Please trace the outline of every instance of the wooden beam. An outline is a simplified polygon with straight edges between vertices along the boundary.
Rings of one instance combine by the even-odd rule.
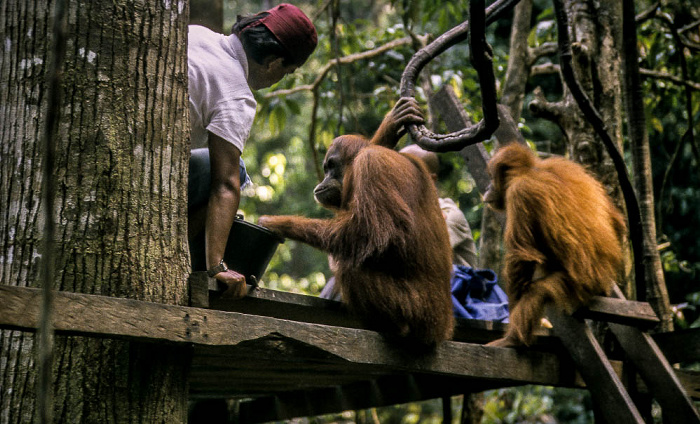
[[[56,292],[55,301],[54,326],[58,334],[119,338],[136,341],[187,344],[206,347],[227,347],[234,356],[236,347],[244,348],[258,342],[267,352],[253,350],[262,357],[269,352],[270,346],[290,344],[307,347],[317,353],[315,360],[353,365],[369,365],[389,371],[419,372],[485,379],[508,385],[528,383],[550,385],[568,385],[573,383],[573,375],[561,375],[562,360],[552,353],[494,348],[467,343],[449,342],[442,343],[432,352],[418,354],[389,341],[376,332],[366,330],[296,322],[267,317],[189,307],[167,305],[119,298],[64,292]],[[0,327],[35,332],[40,308],[40,293],[39,289],[5,286],[0,286]],[[294,358],[302,368],[304,357]]]
[[[610,328],[625,352],[626,356],[632,361],[653,397],[660,403],[663,410],[664,421],[700,424],[700,414],[684,389],[674,370],[650,335],[642,332],[636,327],[610,322]],[[624,293],[615,285],[612,295],[619,300],[625,300]]]
[[[559,337],[574,361],[576,368],[580,373],[591,393],[592,398],[601,413],[605,418],[606,422],[620,424],[645,424],[643,419],[612,366],[611,365],[587,324],[581,319],[567,315],[559,311],[554,307],[550,307],[547,314],[554,327],[555,334]]]
[[[205,272],[194,272],[190,278],[190,288],[193,306],[208,307],[219,310],[274,317],[304,322],[356,328],[363,328],[361,322],[347,312],[340,302],[324,299],[318,297],[266,289],[250,287],[246,298],[234,300],[221,296],[227,287],[213,279],[208,279]],[[648,303],[605,297],[594,297],[589,307],[579,310],[576,315],[585,318],[648,328],[658,324],[659,320]],[[454,340],[475,343],[484,343],[500,338],[508,324],[490,321],[458,319]],[[555,343],[550,339],[539,340],[537,344],[546,346]],[[549,336],[550,332],[543,330],[538,335]],[[193,299],[198,299],[195,305]]]
[[[629,325],[645,329],[654,328],[660,321],[656,314],[648,303],[608,297],[594,297],[589,306],[578,311],[575,315],[581,317],[599,321],[612,322],[625,325]]]
[[[117,338],[133,341],[193,345],[193,357],[190,375],[190,390],[193,398],[259,398],[246,407],[251,414],[266,411],[273,399],[280,407],[276,412],[282,419],[297,413],[296,404],[305,398],[306,411],[338,412],[342,410],[407,402],[413,399],[439,397],[464,391],[528,384],[581,387],[576,371],[566,355],[527,349],[497,349],[470,343],[446,342],[429,354],[418,354],[389,342],[378,333],[361,329],[336,327],[247,314],[159,304],[118,298],[62,292],[57,292],[55,302],[55,326],[58,335]],[[39,289],[0,286],[0,328],[35,332],[40,306]],[[687,387],[699,387],[700,375],[677,370],[678,378]],[[327,406],[309,405],[310,401],[320,397],[328,402]],[[413,378],[418,382],[419,391],[412,385],[395,383]],[[368,391],[370,387],[391,388],[390,393]],[[343,393],[345,402],[332,397],[338,390]],[[692,396],[699,396],[696,390],[690,392]],[[479,321],[473,324],[493,324]]]
[[[692,424],[700,424],[700,416],[691,399],[685,392],[683,387],[675,372],[663,355],[661,351],[651,337],[636,328],[610,322],[610,328],[628,357],[634,364],[637,371],[644,381],[651,395],[658,401],[662,408],[664,421]]]
[[[256,287],[249,287],[247,296],[242,299],[228,299],[222,295],[226,288],[223,284],[207,277],[206,272],[193,272],[189,278],[190,288],[191,306],[202,307],[225,311],[272,317],[295,321],[353,328],[363,328],[362,323],[348,312],[341,302],[311,296]],[[481,344],[501,338],[507,328],[507,324],[492,321],[472,320],[458,318],[453,340]],[[549,332],[543,330],[538,333],[539,338],[536,344],[545,346],[555,343]]]
[[[441,89],[437,91],[431,99],[431,104],[439,113],[449,132],[456,132],[468,127],[471,125],[471,121],[451,86],[445,84]],[[464,147],[459,153],[465,161],[480,193],[484,194],[488,185],[490,184],[490,178],[486,169],[489,156],[482,142]]]
[[[213,278],[209,278],[205,272],[193,272],[189,277],[191,306],[209,308],[222,311],[237,312],[303,322],[355,328],[362,328],[361,322],[346,312],[340,303],[322,298],[249,286],[247,296],[242,299],[230,299],[223,295],[227,287]]]

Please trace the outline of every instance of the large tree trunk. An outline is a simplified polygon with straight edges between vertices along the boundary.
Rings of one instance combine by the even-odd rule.
[[[55,243],[55,289],[114,296],[174,304],[186,304],[189,263],[186,235],[186,193],[189,126],[187,116],[187,3],[116,0],[83,2],[68,1],[66,54],[56,144]],[[49,12],[54,6],[41,1],[7,0],[0,2],[0,32],[4,44],[0,52],[0,198],[0,283],[8,285],[37,286],[43,223],[39,220],[42,150],[39,143],[46,114],[46,67],[52,56]],[[186,418],[188,351],[178,348],[74,337],[57,337],[54,354],[54,415],[56,422],[184,422]],[[33,334],[2,330],[0,338],[0,423],[29,423],[35,419],[36,344]]]

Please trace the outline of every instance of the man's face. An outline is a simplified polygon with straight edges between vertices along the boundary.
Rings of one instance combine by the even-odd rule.
[[[269,60],[265,60],[265,63],[261,65],[251,60],[249,63],[249,68],[248,83],[251,89],[255,90],[269,87],[278,82],[286,75],[295,71],[298,66],[293,64],[291,65],[283,65],[284,58],[276,58]]]

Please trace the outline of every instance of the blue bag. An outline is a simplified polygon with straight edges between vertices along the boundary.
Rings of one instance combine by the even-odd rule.
[[[475,269],[467,266],[453,265],[453,273],[451,283],[451,289],[454,315],[459,318],[476,319],[480,320],[497,321],[507,323],[509,315],[507,294],[497,285],[497,277],[495,271],[488,269]]]

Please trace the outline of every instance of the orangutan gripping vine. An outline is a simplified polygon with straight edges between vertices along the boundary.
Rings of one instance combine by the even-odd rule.
[[[510,322],[505,337],[489,344],[505,347],[532,343],[534,327],[539,324],[546,304],[551,301],[555,307],[569,313],[588,303],[593,296],[608,294],[619,277],[622,264],[621,236],[625,230],[624,220],[601,185],[578,164],[562,158],[539,159],[528,147],[514,142],[498,150],[487,166],[493,182],[483,201],[496,210],[506,210],[505,244],[506,253],[504,273],[510,308]]]
[[[325,178],[314,190],[316,201],[337,213],[330,219],[316,219],[294,216],[261,216],[258,223],[286,237],[300,241],[330,253],[336,264],[335,278],[344,302],[370,328],[407,338],[429,346],[450,338],[454,327],[450,290],[451,249],[445,223],[438,202],[436,189],[422,161],[412,155],[399,153],[389,148],[396,143],[397,130],[412,112],[410,107],[397,111],[403,105],[398,103],[371,141],[359,136],[347,135],[336,138],[328,150],[323,164]]]

